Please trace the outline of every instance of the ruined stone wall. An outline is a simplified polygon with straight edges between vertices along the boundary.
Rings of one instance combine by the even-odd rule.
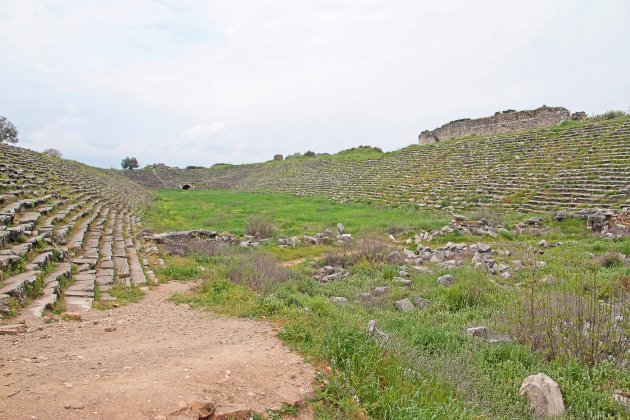
[[[515,111],[511,110],[499,112],[492,116],[478,119],[463,119],[450,122],[432,131],[425,130],[420,134],[418,139],[420,144],[428,144],[447,139],[471,136],[478,136],[514,132],[532,129],[544,128],[549,127],[570,119],[570,113],[566,108],[560,107],[548,107],[544,106],[534,110]]]

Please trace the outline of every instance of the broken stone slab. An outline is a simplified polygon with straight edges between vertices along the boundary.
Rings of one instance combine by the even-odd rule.
[[[376,320],[370,320],[368,323],[367,331],[369,336],[375,337],[381,344],[384,344],[388,339],[388,335],[382,331],[377,328]]]
[[[0,255],[0,269],[6,268],[7,267],[15,263],[20,260],[20,256],[16,255]]]
[[[75,258],[71,260],[72,263],[78,265],[87,264],[90,268],[94,268],[96,266],[97,260],[96,258],[90,258],[78,257],[80,258]]]
[[[491,246],[483,243],[478,243],[476,244],[477,250],[481,253],[487,253],[492,251],[492,250]]]
[[[185,231],[169,232],[150,235],[145,237],[145,239],[154,241],[157,243],[164,243],[168,241],[179,240],[183,239],[196,238],[216,238],[218,234],[216,231],[202,230],[188,230],[190,231]]]
[[[86,309],[91,309],[92,304],[94,300],[93,298],[76,297],[70,296],[66,296],[65,299],[66,303],[69,305],[77,306]]]
[[[32,259],[30,263],[40,268],[42,268],[43,267],[54,259],[54,255],[52,251],[46,251],[37,255]]]
[[[0,294],[6,294],[17,298],[20,302],[24,303],[25,297],[26,286],[32,284],[37,280],[37,276],[42,272],[39,271],[30,271],[21,273],[8,278],[5,282],[3,287],[0,290]]]
[[[407,288],[411,288],[413,284],[413,283],[411,280],[402,278],[403,277],[394,277],[393,280],[394,282],[398,283]]]
[[[406,259],[412,259],[417,257],[415,253],[412,251],[408,249],[404,249],[403,252],[403,257]]]
[[[550,418],[563,416],[565,408],[560,388],[555,381],[543,373],[538,374],[527,377],[523,382],[519,390],[519,395],[527,395],[530,407],[537,418]]]
[[[71,274],[71,265],[68,263],[59,263],[55,269],[52,273],[45,277],[44,282],[47,285],[55,281],[57,281],[63,278],[70,278]]]
[[[251,419],[253,415],[253,411],[251,407],[247,405],[241,404],[230,405],[220,406],[216,408],[209,418],[211,420],[247,420]]]
[[[380,286],[382,287],[376,287],[370,292],[371,296],[380,296],[388,292],[389,291],[389,287],[385,286]]]
[[[422,274],[430,275],[434,275],[435,273],[431,270],[425,267],[421,266],[414,266],[413,268],[417,271]]]
[[[0,294],[0,313],[7,314],[10,312],[10,306],[11,296],[10,296],[6,294]]]
[[[342,223],[338,223],[337,226],[337,230],[339,235],[344,235],[345,233],[345,228],[343,224]]]
[[[331,297],[331,302],[336,303],[347,303],[348,301],[348,299],[344,297]]]
[[[57,301],[58,297],[57,293],[52,292],[46,293],[41,297],[35,301],[30,309],[32,314],[36,317],[42,317],[43,313],[47,308],[51,308],[55,303]]]
[[[130,269],[128,263],[127,258],[114,257],[113,261],[116,271],[118,278],[125,278],[130,276]]]

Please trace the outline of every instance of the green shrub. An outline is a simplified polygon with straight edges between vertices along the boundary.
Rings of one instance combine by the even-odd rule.
[[[162,275],[166,277],[170,280],[187,280],[194,279],[200,277],[200,272],[199,268],[195,265],[172,265],[167,267],[158,269],[157,272]]]

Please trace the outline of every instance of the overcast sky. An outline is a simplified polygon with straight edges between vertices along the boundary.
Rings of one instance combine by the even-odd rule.
[[[630,108],[630,1],[556,1],[548,0],[508,1],[334,0],[312,1],[290,0],[111,0],[0,0],[0,114],[11,119],[21,132],[21,146],[39,150],[51,147],[61,150],[64,156],[97,166],[118,167],[124,155],[136,156],[142,166],[160,162],[175,166],[251,162],[271,159],[275,153],[328,152],[365,144],[393,150],[416,142],[419,132],[458,118],[486,116],[503,109],[531,109],[546,104],[591,113]]]

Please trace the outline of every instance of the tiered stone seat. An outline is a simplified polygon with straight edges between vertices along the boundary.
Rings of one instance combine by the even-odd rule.
[[[125,171],[126,176],[149,187],[176,188],[191,181],[197,189],[212,188],[259,192],[277,192],[308,196],[323,196],[338,201],[374,201],[398,205],[411,203],[422,207],[467,209],[492,206],[528,211],[542,211],[596,206],[616,208],[630,205],[628,190],[630,183],[630,121],[625,119],[484,137],[455,139],[428,145],[413,146],[372,159],[359,161],[343,160],[339,156],[269,162],[220,168],[184,170],[160,165],[137,171]]]
[[[0,271],[0,315],[5,316],[17,305],[24,306],[33,301],[29,312],[40,317],[44,310],[53,306],[60,296],[65,296],[66,304],[89,308],[94,298],[97,264],[106,263],[107,251],[101,256],[102,242],[107,234],[106,226],[111,222],[112,207],[127,214],[135,213],[136,203],[148,197],[148,192],[141,187],[128,181],[116,172],[87,167],[78,163],[57,159],[21,148],[0,144]],[[109,256],[111,262],[111,246]]]

